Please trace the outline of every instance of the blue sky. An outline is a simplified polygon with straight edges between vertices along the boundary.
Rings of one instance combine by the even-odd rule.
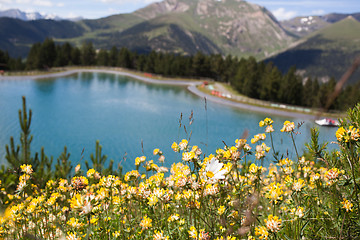
[[[130,13],[153,2],[157,2],[160,0],[0,0],[0,10],[15,8],[28,12],[39,12],[43,14],[53,14],[65,18],[76,17],[80,16],[91,19],[98,18],[120,13]],[[249,0],[249,2],[255,3],[264,6],[274,14],[278,20],[288,19],[296,16],[315,15],[320,15],[333,12],[342,13],[349,13],[360,12],[360,0]]]

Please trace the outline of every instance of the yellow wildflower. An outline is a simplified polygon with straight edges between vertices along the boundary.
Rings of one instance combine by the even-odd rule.
[[[265,118],[265,119],[259,122],[259,125],[260,127],[267,126],[271,125],[273,122],[273,120],[269,118]]]
[[[175,142],[174,141],[171,147],[173,150],[173,151],[178,152],[180,149],[177,143]]]
[[[338,180],[338,178],[341,172],[340,170],[336,168],[333,168],[331,169],[327,171],[326,171],[324,175],[325,179],[326,180],[328,185],[331,185]]]
[[[189,237],[193,239],[197,239],[197,231],[195,227],[193,226],[191,226],[190,229],[190,231],[188,231],[189,235]]]
[[[146,158],[145,156],[140,156],[142,157],[137,157],[135,160],[135,164],[136,166],[141,165],[139,164],[143,162],[147,159]]]
[[[182,158],[184,161],[188,161],[192,160],[195,156],[195,153],[193,152],[183,152],[182,157]]]
[[[348,212],[349,211],[353,211],[352,206],[353,208],[353,204],[348,200],[346,200],[345,197],[341,203],[343,204],[343,208]]]
[[[305,185],[304,180],[302,179],[297,179],[299,180],[295,180],[293,184],[293,190],[296,191],[301,191],[302,189]]]
[[[299,218],[302,218],[304,215],[304,208],[302,207],[296,207],[298,208],[294,208],[290,210],[291,212],[291,214],[293,214]]]
[[[218,212],[219,215],[222,215],[225,211],[226,210],[225,205],[224,207],[223,205],[219,207],[217,212]]]
[[[284,194],[282,186],[278,183],[273,182],[268,186],[268,190],[265,195],[266,198],[270,199],[270,201],[275,203],[276,204],[283,199],[283,197],[282,195]]]
[[[180,150],[182,150],[186,149],[188,145],[188,141],[185,139],[184,139],[179,143],[178,147],[179,145]]]
[[[149,206],[153,206],[156,205],[157,201],[158,203],[158,197],[153,194],[151,195],[149,195],[151,196],[147,198],[148,200],[148,204]]]
[[[82,226],[84,225],[80,222],[79,221],[79,220],[73,217],[67,222],[68,225],[74,228],[78,228]]]
[[[261,140],[265,140],[266,139],[266,135],[263,133],[255,135],[254,136],[251,140],[251,143],[254,144],[259,141]]]
[[[286,121],[285,120],[283,127],[280,131],[283,132],[291,132],[295,129],[295,125],[294,122]]]
[[[153,150],[153,155],[157,155],[163,153],[157,148]]]
[[[179,219],[180,218],[179,214],[175,214],[171,215],[168,219],[168,222],[173,222]]]
[[[246,139],[236,139],[235,142],[236,143],[235,147],[239,149],[243,148],[245,145],[247,141]]]
[[[146,214],[141,221],[140,224],[140,225],[143,229],[147,229],[151,227],[152,227],[152,219],[148,218]]]
[[[168,236],[164,236],[163,231],[158,231],[156,230],[154,231],[153,240],[168,240],[169,238]]]
[[[342,141],[343,137],[344,137],[346,132],[344,128],[342,127],[340,127],[336,132],[336,137],[339,142]]]
[[[260,226],[262,227],[256,227],[255,230],[255,235],[260,237],[258,238],[260,239],[267,239],[269,234],[265,226]]]
[[[90,223],[94,225],[97,225],[98,222],[98,218],[94,217],[93,217],[90,219]]]
[[[338,141],[340,142],[345,141],[343,142],[356,141],[360,138],[359,129],[355,128],[352,126],[350,126],[349,129],[345,129],[342,127],[339,128],[336,132],[336,136]]]
[[[67,232],[66,240],[80,240],[82,239],[80,235],[79,237],[76,233],[77,232]]]
[[[33,171],[32,166],[33,165],[28,165],[24,164],[20,166],[22,172],[27,173],[25,174],[31,175]]]
[[[139,177],[140,177],[140,173],[136,170],[132,170],[132,171],[126,173],[124,178],[126,182],[127,181],[133,180],[135,179]]]
[[[79,177],[73,177],[71,181],[71,183],[74,189],[77,190],[81,190],[87,187],[88,185],[88,179],[85,177],[81,176]]]
[[[100,178],[100,174],[94,169],[89,169],[87,172],[87,176],[88,178],[92,178],[99,179]]]
[[[281,226],[282,220],[277,217],[278,216],[269,215],[267,220],[266,218],[265,221],[264,219],[267,229],[271,230],[270,231],[275,233],[279,231]]]

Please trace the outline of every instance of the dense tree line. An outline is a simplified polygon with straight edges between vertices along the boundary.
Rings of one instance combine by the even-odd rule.
[[[254,57],[244,58],[239,59],[230,55],[224,57],[219,54],[206,55],[199,52],[193,56],[178,55],[153,51],[146,55],[132,52],[125,48],[120,49],[113,47],[109,50],[102,49],[96,50],[91,42],[85,42],[78,48],[68,43],[57,44],[51,39],[47,39],[42,43],[37,43],[33,45],[25,61],[10,58],[7,53],[0,51],[0,69],[11,70],[23,70],[48,69],[53,67],[74,66],[110,66],[127,68],[145,72],[170,76],[201,78],[208,78],[227,83],[234,87],[241,94],[253,98],[275,102],[317,108],[326,106],[328,96],[334,91],[336,81],[331,79],[325,83],[321,83],[316,79],[309,78],[305,80],[297,74],[295,67],[290,68],[288,72],[283,73],[271,63],[257,62]],[[346,87],[335,101],[331,104],[330,109],[343,110],[353,106],[360,101],[359,84]]]

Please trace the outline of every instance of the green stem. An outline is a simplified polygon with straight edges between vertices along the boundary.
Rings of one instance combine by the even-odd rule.
[[[299,160],[299,156],[296,146],[293,135],[292,131],[291,133],[291,137],[293,142],[293,146],[294,145],[297,157],[297,160]]]
[[[277,154],[276,154],[273,142],[272,134],[270,131],[270,136],[272,149],[273,151],[273,155],[276,160],[277,161],[278,161]]]
[[[356,200],[358,210],[358,214],[360,214],[360,208],[358,194],[358,187],[359,187],[356,182],[354,167],[353,166],[350,159],[347,156],[347,159],[349,163],[352,173],[353,180],[354,182],[355,193],[356,197],[355,195],[357,202]]]

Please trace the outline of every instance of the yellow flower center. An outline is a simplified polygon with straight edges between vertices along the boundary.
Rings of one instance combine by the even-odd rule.
[[[206,176],[210,178],[214,177],[214,173],[210,171],[209,170],[206,174]]]

